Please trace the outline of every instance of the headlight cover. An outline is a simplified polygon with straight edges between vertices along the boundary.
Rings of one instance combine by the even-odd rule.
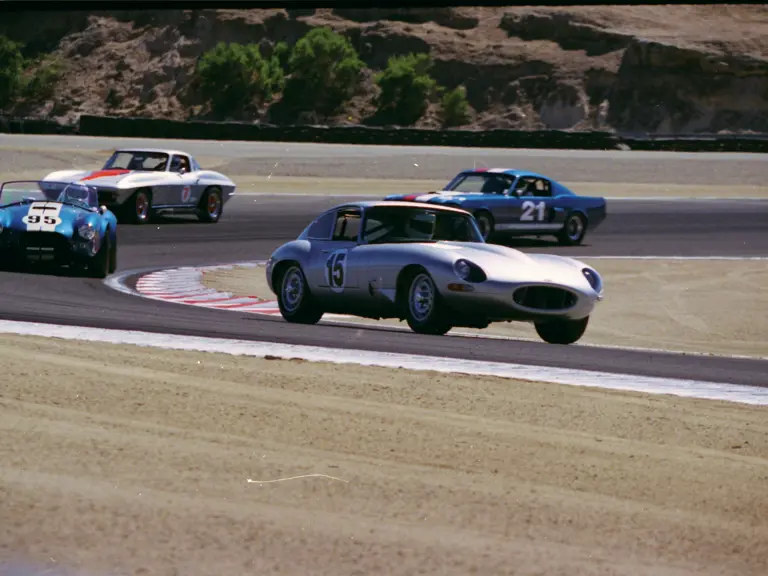
[[[454,264],[454,271],[458,277],[465,281],[472,282],[484,282],[487,278],[485,272],[477,265],[465,259],[458,259]]]
[[[77,228],[77,232],[79,236],[87,240],[91,240],[96,236],[96,231],[91,224],[83,224]]]
[[[603,283],[601,278],[598,273],[594,270],[589,268],[585,268],[581,270],[583,274],[593,289],[597,294],[601,295],[603,291]]]

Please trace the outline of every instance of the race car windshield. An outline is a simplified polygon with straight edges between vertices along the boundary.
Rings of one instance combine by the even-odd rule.
[[[95,188],[80,184],[69,184],[63,188],[55,201],[82,205],[93,208],[98,207],[98,194]]]
[[[113,154],[105,164],[103,169],[121,169],[141,171],[165,171],[168,164],[169,157],[167,153],[155,152],[129,151],[120,151]]]
[[[376,207],[366,210],[363,237],[363,241],[369,243],[435,242],[440,241],[471,242],[482,242],[482,238],[469,215],[439,210],[414,209],[410,208]]]
[[[26,200],[35,201],[46,201],[50,199],[43,190],[39,182],[12,182],[4,183],[0,189],[0,206],[5,206]]]
[[[508,175],[496,173],[462,174],[456,178],[446,186],[446,190],[469,193],[502,194],[508,190],[514,181],[514,178]]]

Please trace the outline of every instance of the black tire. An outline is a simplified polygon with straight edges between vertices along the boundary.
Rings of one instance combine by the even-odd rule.
[[[134,224],[139,225],[148,224],[152,219],[153,214],[152,207],[152,195],[150,191],[146,189],[141,189],[134,193],[124,207],[128,221]]]
[[[206,190],[203,195],[198,205],[197,212],[197,216],[200,221],[210,223],[216,223],[220,219],[223,209],[223,200],[221,190],[215,187]]]
[[[88,271],[90,276],[94,278],[104,279],[110,274],[112,246],[108,235],[106,235],[98,253],[89,260],[88,265]]]
[[[558,235],[558,240],[561,245],[571,246],[580,245],[582,242],[586,233],[587,224],[586,219],[581,213],[571,213],[564,224],[563,228]]]
[[[314,303],[304,274],[299,264],[288,264],[280,273],[275,283],[275,288],[280,313],[285,320],[292,323],[307,324],[315,324],[323,317],[323,312]]]
[[[562,319],[536,322],[535,327],[537,334],[546,342],[552,344],[559,344],[566,345],[574,343],[582,337],[587,327],[589,320],[589,316],[578,320],[564,320]]]
[[[117,237],[114,243],[110,245],[109,264],[109,273],[111,274],[115,272],[117,268]],[[109,230],[106,232],[109,233]]]
[[[475,218],[485,241],[488,242],[493,236],[495,232],[495,225],[493,217],[488,211],[482,210],[474,214]]]
[[[404,284],[405,292],[402,296],[401,301],[404,308],[404,316],[412,331],[420,334],[439,335],[444,335],[452,328],[451,324],[445,320],[445,312],[441,297],[432,278],[426,270],[420,269],[413,272]]]

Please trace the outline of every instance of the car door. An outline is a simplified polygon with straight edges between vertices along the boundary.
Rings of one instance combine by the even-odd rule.
[[[195,203],[199,198],[199,193],[196,195],[195,184],[196,177],[190,174],[190,163],[189,158],[185,155],[176,154],[172,157],[169,172],[168,198],[167,204],[177,206],[188,206]]]
[[[546,231],[551,228],[552,207],[551,183],[543,178],[531,176],[521,176],[516,183],[510,196],[515,200],[516,208],[511,219],[509,229],[517,231],[532,232]]]
[[[310,264],[305,272],[311,290],[326,309],[342,312],[355,310],[359,299],[359,268],[361,264],[356,253],[359,247],[359,235],[362,216],[362,209],[355,207],[338,209],[334,214],[333,228],[329,240],[313,240],[310,256]]]

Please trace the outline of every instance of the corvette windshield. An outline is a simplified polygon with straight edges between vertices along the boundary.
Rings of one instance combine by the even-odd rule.
[[[169,157],[167,153],[157,152],[133,151],[120,151],[113,154],[105,164],[103,169],[123,169],[141,171],[163,171],[166,169]]]
[[[509,189],[514,181],[514,177],[505,174],[495,173],[475,173],[471,174],[464,174],[459,176],[446,186],[446,190],[470,193],[502,194]]]
[[[446,211],[396,207],[375,207],[365,211],[365,221],[363,235],[363,241],[370,243],[429,242],[444,241],[469,242],[482,242],[482,239],[470,215]]]

